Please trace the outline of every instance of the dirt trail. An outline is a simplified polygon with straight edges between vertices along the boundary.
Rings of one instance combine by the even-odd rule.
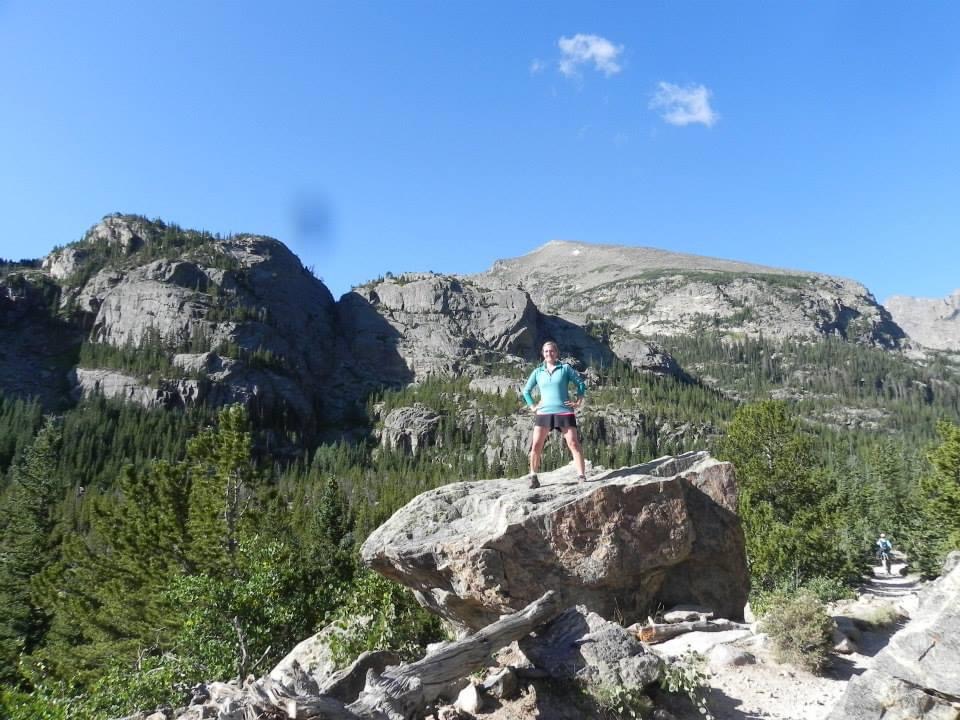
[[[877,631],[864,631],[857,644],[859,651],[846,655],[834,655],[832,664],[821,677],[791,666],[775,663],[758,635],[735,644],[756,656],[757,662],[751,665],[735,666],[726,665],[713,669],[708,678],[710,689],[706,696],[709,708],[715,720],[822,720],[843,693],[850,678],[867,670],[877,653],[885,647],[892,635],[901,625]],[[917,596],[921,583],[917,575],[899,575],[905,567],[902,562],[893,564],[891,575],[887,575],[882,568],[876,568],[859,589],[861,602],[878,602],[887,601],[900,607],[907,614],[915,610]],[[668,708],[678,720],[691,720],[703,717],[686,701],[669,702]]]

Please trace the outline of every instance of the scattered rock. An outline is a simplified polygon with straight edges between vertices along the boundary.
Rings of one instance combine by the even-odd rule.
[[[485,704],[483,695],[480,689],[472,683],[469,683],[457,696],[454,706],[460,711],[469,715],[476,715],[482,712]]]
[[[501,700],[510,700],[517,696],[519,689],[519,685],[517,676],[513,669],[509,667],[503,667],[491,673],[483,682],[482,685],[483,690],[492,697]]]
[[[708,666],[715,672],[724,667],[738,667],[755,664],[758,661],[754,655],[733,645],[724,643],[717,645],[710,649],[707,655]]]
[[[676,606],[667,611],[663,615],[663,621],[667,623],[677,623],[712,618],[714,613],[710,609],[699,606]]]

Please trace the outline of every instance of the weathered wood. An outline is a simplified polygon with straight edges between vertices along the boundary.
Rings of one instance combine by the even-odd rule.
[[[549,591],[521,611],[504,617],[470,636],[452,643],[416,662],[388,668],[381,676],[369,673],[367,685],[358,699],[347,708],[361,715],[372,710],[381,710],[391,720],[401,720],[412,717],[417,711],[436,699],[447,687],[484,666],[493,653],[512,642],[527,635],[536,628],[560,613],[559,596],[553,591]]]
[[[347,705],[332,696],[300,693],[264,677],[249,690],[251,697],[247,709],[257,718],[288,718],[292,720],[408,720],[454,683],[484,666],[493,653],[553,618],[561,611],[556,592],[550,591],[521,611],[507,616],[466,638],[455,642],[416,662],[389,667],[380,675],[371,669],[367,671],[365,687],[355,702]],[[310,686],[306,680],[296,682],[298,689]],[[294,668],[296,678],[298,668]]]
[[[347,709],[344,703],[330,696],[312,694],[308,695],[298,694],[266,676],[249,689],[250,696],[246,709],[246,715],[249,720],[282,720],[387,720],[384,714],[367,715],[359,715]]]
[[[739,623],[725,619],[705,620],[674,623],[654,623],[642,626],[635,625],[628,628],[636,633],[637,637],[643,642],[650,644],[659,643],[688,632],[712,632],[736,629],[748,629],[749,625]]]

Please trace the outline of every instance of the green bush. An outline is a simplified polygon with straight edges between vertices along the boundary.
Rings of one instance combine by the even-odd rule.
[[[660,685],[666,691],[676,694],[682,693],[686,695],[702,717],[706,720],[713,720],[713,716],[710,712],[707,704],[704,689],[707,685],[707,678],[704,669],[705,657],[694,651],[689,651],[681,657],[672,662],[665,663],[661,674]]]
[[[605,718],[611,718],[615,720],[638,720],[649,717],[653,709],[653,704],[649,697],[644,693],[642,688],[628,688],[622,685],[613,686],[601,685],[594,685],[586,688],[585,692],[594,702]]]
[[[349,594],[330,619],[342,632],[331,634],[329,647],[337,666],[344,667],[365,650],[394,650],[406,661],[420,659],[428,643],[442,639],[443,635],[439,618],[428,613],[417,604],[411,593],[401,586],[371,571],[362,571],[357,575]]]
[[[813,672],[819,672],[826,666],[831,645],[833,621],[822,604],[810,590],[802,590],[792,596],[778,595],[772,598],[767,612],[761,622],[761,630],[769,635],[773,643],[774,654],[778,661],[789,663]]]
[[[10,720],[66,720],[66,710],[61,700],[52,698],[41,692],[26,692],[11,688],[0,689],[0,717]]]
[[[79,701],[72,705],[66,716],[72,720],[96,720],[107,717],[119,717],[141,711],[149,713],[160,707],[174,707],[186,704],[191,686],[206,679],[193,667],[182,659],[170,654],[143,657],[136,665],[117,663],[110,667]]]
[[[868,629],[881,629],[890,627],[900,621],[903,617],[900,610],[892,603],[888,602],[882,602],[865,608],[858,609],[854,618],[854,622],[859,626]]]
[[[847,584],[838,578],[825,576],[816,576],[805,582],[801,587],[804,590],[809,592],[813,595],[822,603],[829,603],[844,599],[853,599],[857,596],[855,590]]]

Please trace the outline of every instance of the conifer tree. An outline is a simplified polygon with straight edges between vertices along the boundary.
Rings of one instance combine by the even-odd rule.
[[[251,458],[252,440],[246,410],[239,404],[224,408],[219,414],[217,427],[206,429],[188,443],[188,459],[191,488],[190,492],[188,530],[190,537],[190,557],[196,570],[216,575],[235,572],[242,521],[249,520],[247,512],[254,500],[257,478]]]
[[[922,571],[929,576],[938,574],[944,557],[949,551],[960,548],[960,446],[960,425],[942,420],[937,426],[940,442],[928,452],[930,470],[919,482],[915,502],[919,513],[920,521],[914,532],[915,538],[912,543],[911,554],[915,556]]]
[[[748,560],[755,589],[768,589],[778,586],[797,586],[817,575],[829,575],[843,579],[850,572],[848,552],[836,542],[839,521],[834,509],[835,501],[819,468],[810,437],[801,431],[797,420],[782,401],[766,401],[739,408],[719,446],[718,456],[735,464],[739,484],[739,513],[745,530]]]
[[[54,618],[45,647],[36,655],[36,661],[49,669],[54,677],[67,678],[76,675],[79,681],[95,676],[97,670],[114,658],[132,661],[144,653],[159,653],[169,648],[173,632],[178,626],[178,611],[162,591],[173,577],[192,571],[187,551],[190,539],[186,529],[189,483],[183,465],[159,462],[142,472],[129,468],[122,474],[116,493],[95,498],[95,506],[90,513],[90,529],[86,535],[71,534],[64,540],[62,561],[39,576],[37,586]]]
[[[47,627],[48,617],[35,602],[31,588],[32,579],[54,561],[56,549],[52,541],[54,528],[57,522],[57,505],[63,490],[63,483],[55,474],[57,449],[60,441],[59,427],[49,418],[20,460],[13,468],[11,484],[6,493],[0,508],[0,604],[4,611],[0,624],[0,681],[7,683],[16,680],[18,660],[21,654],[32,652],[42,639]]]

